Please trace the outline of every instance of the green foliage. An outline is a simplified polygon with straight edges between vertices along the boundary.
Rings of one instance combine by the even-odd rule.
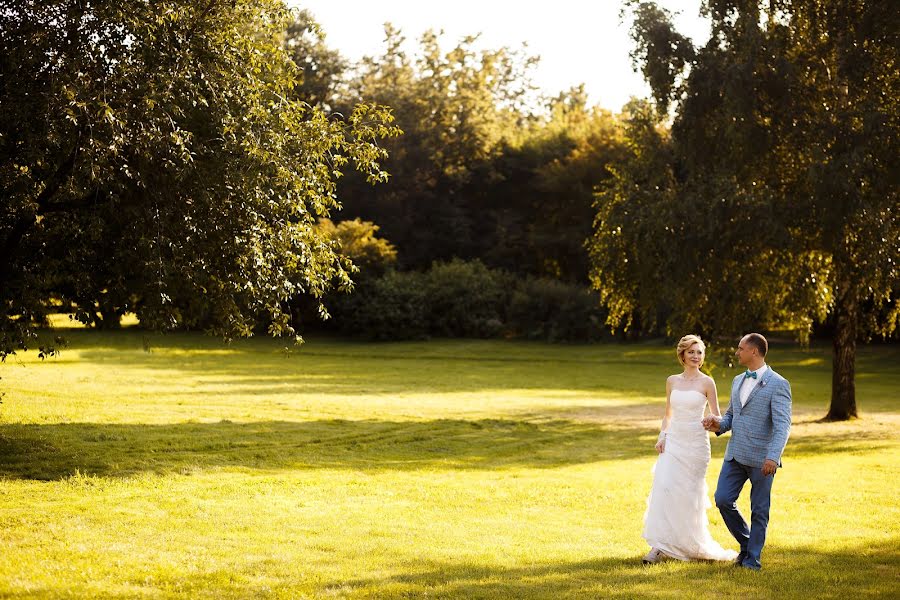
[[[369,183],[388,179],[381,165],[387,154],[377,141],[399,134],[386,107],[361,103],[337,119],[293,97],[298,71],[281,44],[292,15],[279,0],[247,0],[201,3],[178,0],[153,3],[131,0],[116,3],[32,2],[16,0],[0,13],[2,81],[0,90],[0,176],[4,206],[0,216],[0,304],[1,356],[26,346],[32,323],[42,321],[51,293],[78,304],[85,323],[129,310],[137,313],[143,325],[155,328],[200,328],[226,336],[250,335],[261,319],[275,335],[294,333],[284,309],[286,300],[302,292],[318,299],[330,288],[350,285],[340,254],[318,232],[314,223],[338,207],[334,182],[352,164]]]
[[[584,243],[591,233],[594,188],[610,176],[607,165],[618,161],[625,151],[620,122],[608,112],[597,107],[590,107],[583,86],[561,94],[549,101],[549,114],[532,122],[504,147],[502,154],[492,165],[498,176],[485,184],[480,206],[480,220],[478,224],[479,254],[489,265],[520,274],[547,277],[580,284],[586,283],[589,266]]]
[[[379,340],[407,340],[432,336],[458,338],[522,337],[552,341],[595,341],[602,337],[604,315],[599,307],[596,295],[584,287],[547,278],[520,278],[502,270],[489,268],[479,261],[456,260],[445,263],[436,263],[425,273],[389,271],[379,278],[362,278],[351,295],[334,296],[330,304],[336,327],[343,333]]]
[[[425,32],[412,56],[404,50],[405,37],[389,24],[385,32],[385,51],[382,56],[365,58],[359,66],[358,76],[350,82],[350,98],[364,98],[391,106],[405,135],[384,143],[391,156],[385,164],[392,174],[391,184],[377,189],[361,185],[360,177],[349,177],[341,183],[341,193],[348,214],[381,224],[386,237],[398,245],[402,267],[425,269],[435,260],[448,260],[454,257],[470,258],[479,253],[479,227],[484,214],[479,191],[498,176],[492,164],[501,152],[501,143],[526,117],[526,106],[532,95],[529,73],[536,59],[506,48],[478,50],[476,37],[465,37],[452,48],[445,49],[437,32]]]
[[[651,106],[637,102],[630,105],[625,131],[631,153],[615,169],[615,176],[597,193],[595,234],[589,245],[593,264],[592,281],[609,313],[609,324],[615,328],[678,337],[685,331],[695,331],[706,337],[733,339],[764,324],[808,333],[814,318],[825,318],[824,303],[831,299],[824,283],[829,265],[816,253],[797,254],[783,247],[787,233],[766,204],[772,197],[733,188],[734,178],[701,175],[702,180],[683,181],[677,167],[678,142],[657,125],[657,114]]]
[[[479,260],[468,262],[456,259],[446,263],[435,263],[429,271],[425,283],[430,327],[433,334],[444,337],[493,337],[502,331],[512,280],[506,273],[488,268]]]
[[[529,339],[536,339],[554,342],[583,342],[598,341],[604,337],[604,326],[605,314],[600,307],[597,294],[582,286],[569,284],[548,278],[527,278],[517,284],[511,296],[508,311],[508,325],[516,334]]]
[[[424,275],[414,272],[400,272],[391,270],[379,277],[362,279],[352,294],[335,297],[331,310],[336,326],[341,332],[374,340],[399,340],[422,339],[429,335],[429,316]]]
[[[676,98],[678,87],[677,82],[687,66],[695,60],[695,50],[691,40],[678,33],[672,25],[672,16],[670,12],[660,7],[656,3],[639,0],[627,0],[623,3],[622,16],[630,15],[632,18],[631,35],[636,44],[630,54],[635,67],[639,68],[652,89],[657,105],[662,113],[666,112],[670,103]]]
[[[325,238],[337,242],[340,254],[350,259],[354,265],[360,269],[363,274],[372,276],[382,274],[392,265],[396,262],[397,254],[395,247],[386,239],[376,237],[379,227],[373,223],[357,219],[342,221],[337,224],[326,218],[321,218],[317,227]]]
[[[390,271],[377,279],[364,279],[349,297],[335,297],[333,311],[337,325],[344,333],[382,340],[420,339],[427,336],[485,338],[498,336],[503,329],[513,277],[501,271],[488,269],[479,261],[466,262],[456,259],[447,263],[435,263],[426,273]]]
[[[834,318],[835,369],[833,409],[837,419],[855,415],[852,357],[856,339],[897,331],[900,270],[900,214],[897,210],[900,166],[900,106],[896,60],[898,13],[883,2],[802,0],[775,3],[708,1],[713,36],[705,48],[691,49],[674,33],[667,13],[646,2],[633,3],[636,52],[657,98],[656,119],[648,106],[634,111],[629,128],[630,155],[616,167],[616,177],[598,195],[594,237],[591,243],[594,283],[610,313],[610,324],[680,335],[692,330],[717,338],[734,339],[743,332],[765,328],[792,329],[805,341],[814,322]],[[670,99],[676,100],[670,140],[654,130]]]
[[[694,249],[689,253],[680,248],[682,236],[691,233],[684,227],[671,227],[668,212],[678,204],[672,194],[674,185],[671,164],[671,142],[666,132],[656,126],[656,116],[652,106],[634,100],[626,109],[625,132],[628,154],[613,169],[613,177],[600,188],[596,202],[597,215],[594,224],[594,235],[588,246],[592,264],[591,281],[608,313],[607,321],[610,326],[628,331],[636,323],[645,333],[657,333],[659,329],[658,315],[668,311],[670,293],[678,293],[682,287],[677,278],[681,273],[670,277],[670,269],[677,265],[679,256],[694,254]]]

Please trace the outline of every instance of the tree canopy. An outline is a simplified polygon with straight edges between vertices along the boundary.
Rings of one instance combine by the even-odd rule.
[[[622,153],[620,126],[613,114],[590,105],[584,87],[576,87],[549,98],[539,95],[531,82],[531,70],[538,59],[514,48],[479,49],[477,36],[465,37],[448,49],[441,36],[428,31],[410,51],[401,32],[387,26],[384,55],[366,58],[349,81],[351,94],[393,106],[404,135],[386,143],[391,158],[385,163],[392,176],[388,186],[359,186],[358,178],[348,177],[339,184],[346,215],[378,223],[385,237],[397,245],[400,268],[425,270],[434,262],[453,258],[480,259],[488,265],[524,275],[545,276],[583,284],[587,282],[587,254],[583,245],[591,232],[593,187],[608,175],[604,166]]]
[[[399,134],[388,108],[360,102],[343,116],[331,116],[292,93],[303,78],[284,48],[285,32],[292,16],[278,0],[187,1],[93,3],[82,0],[11,0],[0,13],[0,180],[3,206],[0,215],[0,357],[27,347],[54,299],[77,304],[81,321],[100,322],[103,312],[134,311],[147,326],[200,328],[227,336],[249,335],[260,321],[274,334],[293,334],[283,303],[298,292],[320,297],[330,286],[348,285],[347,269],[335,247],[314,225],[338,206],[334,182],[351,165],[373,184],[388,179],[381,165],[387,154],[378,141]]]
[[[899,320],[900,215],[898,211],[900,72],[897,68],[898,12],[882,2],[810,0],[769,2],[710,0],[703,6],[712,23],[712,37],[699,49],[675,31],[668,13],[651,2],[629,2],[636,61],[654,90],[655,106],[633,106],[628,136],[631,153],[616,169],[616,177],[598,194],[595,233],[591,245],[594,283],[609,309],[612,325],[650,329],[660,324],[670,333],[696,331],[715,338],[733,338],[759,326],[791,329],[804,339],[814,322],[831,319],[834,325],[834,381],[829,418],[842,419],[857,415],[853,379],[856,338],[895,332]],[[659,126],[671,103],[673,118],[670,134]]]
[[[500,155],[501,143],[526,115],[521,106],[531,87],[527,74],[534,59],[506,48],[481,50],[476,48],[476,36],[465,37],[449,50],[442,47],[440,34],[431,31],[424,33],[413,53],[407,52],[403,33],[387,24],[384,54],[363,59],[350,83],[350,101],[364,98],[393,107],[404,136],[386,143],[391,158],[385,163],[393,176],[389,185],[376,190],[359,184],[359,178],[350,178],[340,186],[348,213],[379,224],[385,236],[397,245],[400,263],[407,268],[426,268],[433,260],[475,256],[478,239],[476,231],[483,213],[475,196],[495,175],[492,162]]]

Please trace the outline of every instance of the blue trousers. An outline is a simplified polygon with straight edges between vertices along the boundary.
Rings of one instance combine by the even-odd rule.
[[[734,460],[723,461],[715,494],[715,502],[728,529],[738,542],[742,553],[746,555],[742,565],[756,570],[761,568],[761,554],[765,542],[770,506],[771,487],[774,480],[774,475],[763,475],[761,468],[744,465]],[[736,502],[747,480],[751,481],[751,525],[749,526],[737,508]]]

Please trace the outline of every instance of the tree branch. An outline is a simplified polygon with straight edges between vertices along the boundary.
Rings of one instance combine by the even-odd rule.
[[[75,142],[68,156],[52,175],[47,180],[44,188],[38,196],[35,201],[38,206],[38,215],[48,206],[50,201],[69,178],[73,170],[80,148],[80,144],[84,129],[82,125],[78,131]]]

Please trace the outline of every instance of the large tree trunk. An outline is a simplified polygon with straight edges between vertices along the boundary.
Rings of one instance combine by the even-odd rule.
[[[857,411],[855,395],[855,366],[858,310],[855,301],[852,297],[852,291],[847,290],[837,304],[835,329],[833,339],[832,392],[830,408],[825,421],[842,421],[857,417]]]
[[[80,143],[85,127],[81,126],[77,132],[74,145],[66,158],[52,174],[45,180],[43,189],[34,200],[36,206],[34,211],[22,208],[19,215],[15,216],[12,226],[0,244],[0,256],[5,257],[0,263],[0,289],[8,289],[14,277],[15,259],[21,242],[37,223],[37,217],[53,207],[50,202],[68,180],[72,173],[80,150]]]

